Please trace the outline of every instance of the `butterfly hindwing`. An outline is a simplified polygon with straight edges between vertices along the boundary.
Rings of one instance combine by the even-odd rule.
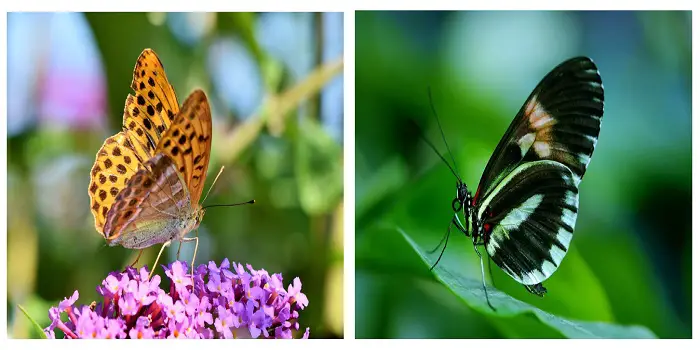
[[[120,244],[128,248],[143,248],[172,239],[179,231],[177,224],[183,212],[191,211],[189,195],[172,161],[168,156],[159,153],[148,161],[143,168],[134,174],[129,180],[126,186],[118,195],[107,215],[104,231],[105,237],[110,245]]]
[[[477,214],[483,218],[482,222],[484,242],[487,251],[495,263],[518,282],[527,285],[539,284],[553,274],[560,264],[569,247],[575,226],[578,209],[578,189],[573,172],[569,168],[558,162],[547,160],[523,163],[507,175],[484,201]]]
[[[594,150],[600,130],[603,113],[604,95],[602,81],[596,66],[588,57],[577,57],[565,61],[545,76],[532,92],[500,141],[487,165],[476,192],[475,199],[476,204],[498,185],[499,179],[505,176],[521,163],[540,160],[551,160],[556,161],[570,168],[577,183],[582,179]]]

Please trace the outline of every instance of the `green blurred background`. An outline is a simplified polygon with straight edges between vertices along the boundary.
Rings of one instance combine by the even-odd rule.
[[[443,235],[452,216],[451,202],[455,195],[455,179],[449,170],[418,136],[423,133],[447,154],[430,107],[427,90],[430,86],[435,106],[462,178],[473,191],[489,158],[513,117],[539,80],[557,64],[573,56],[587,55],[599,66],[605,89],[605,113],[597,148],[580,189],[580,210],[572,246],[558,271],[544,283],[550,292],[542,299],[531,294],[495,266],[493,270],[495,286],[510,295],[550,313],[570,319],[645,326],[660,338],[691,338],[691,12],[356,12],[356,298],[356,337],[361,338],[421,338],[562,337],[530,315],[502,318],[472,309],[436,279],[394,227],[400,227],[427,251],[434,247]],[[453,233],[441,264],[459,264],[466,275],[481,283],[479,264],[468,238]]]
[[[254,206],[209,209],[200,228],[197,264],[227,259],[283,275],[286,285],[299,276],[310,304],[301,314],[300,326],[310,327],[312,338],[343,338],[343,13],[130,13],[126,14],[36,13],[12,13],[8,15],[8,199],[8,335],[14,339],[37,336],[16,306],[22,304],[42,327],[48,326],[48,309],[78,289],[82,305],[98,298],[95,288],[110,271],[121,270],[135,258],[137,252],[120,247],[104,247],[105,241],[95,230],[87,193],[90,169],[103,139],[119,131],[136,59],[144,48],[152,48],[159,56],[181,103],[195,87],[206,91],[213,111],[213,141],[207,188],[222,165],[227,166],[206,204],[231,203],[256,199]],[[152,264],[160,247],[145,250],[139,264]],[[176,245],[166,250],[160,264],[175,261]],[[185,244],[180,258],[191,260],[194,244]]]

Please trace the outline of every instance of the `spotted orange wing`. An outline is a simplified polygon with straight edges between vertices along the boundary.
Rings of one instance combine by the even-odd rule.
[[[127,97],[123,117],[123,130],[107,139],[98,152],[91,173],[91,180],[88,191],[91,201],[91,210],[94,217],[96,230],[103,233],[107,213],[112,206],[118,193],[125,187],[129,179],[151,158],[155,155],[156,147],[164,133],[169,127],[174,117],[180,111],[175,93],[167,78],[162,64],[153,50],[147,49],[141,53],[134,68],[131,86],[135,94]]]
[[[155,149],[163,134],[167,130],[175,116],[179,111],[179,105],[173,88],[166,77],[162,63],[153,50],[145,49],[138,58],[134,69],[131,87],[136,94],[127,97],[124,111],[123,126],[134,133],[130,135],[133,143],[142,147],[152,156],[155,154]]]
[[[211,113],[206,94],[201,90],[195,90],[187,99],[170,127],[163,136],[157,148],[157,152],[168,155],[173,161],[186,184],[193,204],[198,203],[202,192],[207,172],[211,149],[212,125]]]

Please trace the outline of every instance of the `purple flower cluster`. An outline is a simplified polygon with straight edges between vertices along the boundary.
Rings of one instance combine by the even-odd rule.
[[[233,264],[233,271],[229,262],[226,258],[219,267],[212,261],[206,265],[200,265],[194,272],[194,276],[188,274],[187,262],[177,261],[164,268],[167,276],[171,281],[169,291],[160,288],[161,277],[156,275],[148,281],[149,272],[145,266],[139,270],[129,267],[123,272],[111,272],[96,290],[105,300],[77,307],[73,305],[78,298],[78,291],[49,310],[50,325],[44,330],[49,338],[55,338],[54,328],[58,328],[69,338],[267,338],[292,338],[293,332],[299,330],[298,315],[308,304],[308,299],[301,291],[301,281],[297,277],[285,291],[281,274],[270,275],[264,270],[255,270],[249,265]],[[306,328],[302,338],[308,338],[310,328]]]

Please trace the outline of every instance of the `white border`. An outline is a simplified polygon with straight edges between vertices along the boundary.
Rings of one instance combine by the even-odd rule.
[[[2,93],[0,93],[0,106],[2,106],[2,123],[0,123],[0,129],[5,140],[2,144],[0,155],[2,159],[0,163],[0,180],[2,183],[0,186],[0,191],[2,195],[0,205],[0,217],[1,229],[2,234],[0,238],[0,261],[4,266],[0,270],[3,274],[0,278],[0,295],[2,295],[2,303],[0,306],[0,335],[2,335],[4,340],[7,336],[7,270],[7,217],[8,213],[7,198],[7,146],[7,90],[6,92],[7,83],[7,15],[0,17],[0,42],[2,43],[3,53],[0,59],[2,63],[2,69],[0,69],[0,76],[2,79]]]
[[[344,339],[355,339],[355,333],[355,199],[355,88],[355,19],[354,12],[346,12],[344,16],[344,135],[344,233],[344,315]]]
[[[160,11],[179,12],[183,11],[190,12],[216,11],[221,12],[335,12],[404,10],[568,10],[686,10],[696,8],[696,1],[686,0],[645,1],[595,0],[580,1],[538,0],[521,1],[513,0],[464,1],[458,0],[432,0],[428,1],[412,0],[407,1],[395,0],[345,0],[327,1],[305,0],[286,1],[272,0],[239,1],[217,0],[154,0],[150,1],[134,0],[106,1],[72,0],[55,1],[45,0],[27,0],[18,2],[4,1],[5,11],[33,11],[42,12],[65,11],[100,12],[149,12]]]
[[[692,200],[692,230],[694,237],[692,240],[692,297],[693,301],[697,301],[698,289],[698,272],[700,268],[697,257],[700,246],[700,240],[697,234],[698,225],[697,218],[700,217],[700,208],[698,204],[698,188],[697,184],[699,171],[699,165],[698,158],[700,154],[700,144],[697,139],[700,131],[700,126],[698,123],[698,110],[697,108],[700,95],[696,83],[700,77],[698,70],[698,60],[700,53],[700,48],[698,44],[700,32],[698,28],[698,21],[699,17],[697,9],[692,15],[692,94],[692,102],[691,106],[692,116],[692,136],[693,134],[692,147]],[[698,333],[700,319],[698,319],[698,306],[693,302],[695,306],[692,312],[692,330],[693,338],[698,337]],[[694,8],[698,8],[698,3],[696,3]]]
[[[557,1],[465,1],[433,0],[429,1],[367,0],[315,1],[311,0],[281,1],[260,0],[248,1],[158,0],[144,1],[124,0],[112,2],[90,1],[47,1],[24,0],[20,2],[3,1],[2,6],[8,11],[149,11],[157,10],[186,11],[345,11],[344,25],[345,29],[344,108],[344,172],[345,188],[344,239],[345,249],[344,275],[345,339],[352,339],[355,335],[354,313],[355,275],[354,271],[355,193],[355,136],[354,99],[355,94],[354,65],[355,51],[354,10],[426,10],[430,9],[455,10],[514,9],[607,10],[636,8],[640,10],[691,9],[698,7],[698,1],[677,1],[673,0],[657,1],[614,2],[609,0],[594,0],[569,2]],[[533,348],[560,348],[563,344],[559,342],[538,340],[513,340],[507,343],[500,340],[449,340],[441,341],[419,340],[344,340],[332,343],[328,339],[308,342],[256,342],[255,346],[263,349],[276,347],[307,349],[326,349],[329,345],[344,348],[359,346],[409,348],[413,346],[470,347],[485,349],[505,347],[517,347],[529,342]],[[7,198],[7,142],[2,144],[2,161],[0,175],[3,209],[1,215],[3,236],[0,240],[0,262],[6,262]],[[5,53],[2,57],[3,67],[0,72],[4,85],[0,100],[2,106],[6,106],[7,66],[7,13],[0,20],[2,30],[0,40]],[[160,345],[172,348],[189,349],[193,343],[186,342],[140,341],[129,345],[138,349],[152,349]],[[3,301],[0,305],[0,333],[3,337],[3,343],[7,342],[7,303]],[[3,349],[28,348],[39,343],[29,341],[12,340],[7,344],[2,344]],[[111,349],[122,348],[121,342],[93,341],[90,345]],[[693,140],[693,172],[698,174],[698,162],[695,158],[700,152],[700,145]],[[5,266],[0,282],[1,293],[7,301],[7,272]],[[569,340],[565,346],[574,348],[587,349],[593,344]],[[700,268],[695,258],[693,264],[693,289],[697,295],[698,286],[696,275]],[[697,39],[700,33],[693,25],[693,57],[698,58]],[[73,342],[51,342],[52,347],[71,349],[77,345]],[[628,341],[624,345],[639,347],[660,345],[644,341]],[[608,340],[601,340],[594,344],[608,348],[619,347],[618,343]],[[208,341],[211,347],[229,348],[231,344],[224,341]],[[698,319],[696,309],[693,313],[693,335],[698,336]],[[0,129],[6,138],[6,107],[2,109],[4,117]],[[690,348],[689,341],[674,342],[674,347]],[[697,238],[693,241],[693,251],[697,252],[700,245]],[[699,78],[697,65],[693,72],[693,81]],[[693,89],[693,102],[698,101],[698,91]],[[694,135],[698,133],[700,126],[695,122],[693,126]],[[698,218],[698,204],[693,207],[694,218]],[[697,189],[693,187],[693,198],[697,200]],[[697,113],[693,113],[694,120],[698,120]],[[698,14],[693,14],[694,24]]]

